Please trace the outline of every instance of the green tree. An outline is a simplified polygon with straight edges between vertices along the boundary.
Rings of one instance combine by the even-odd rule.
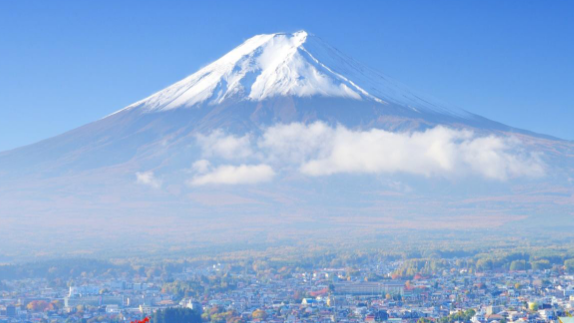
[[[532,269],[537,270],[539,270],[550,269],[552,266],[548,260],[542,259],[544,260],[532,261],[531,264]]]
[[[201,323],[201,316],[195,311],[188,308],[168,308],[164,310],[159,310],[154,313],[151,319],[151,323]]]
[[[511,262],[510,266],[510,270],[513,271],[526,270],[530,269],[530,263],[529,263],[524,260],[515,260]]]

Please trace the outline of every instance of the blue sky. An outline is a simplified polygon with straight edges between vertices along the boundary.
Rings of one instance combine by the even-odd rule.
[[[214,60],[255,34],[304,29],[320,37],[347,54],[399,80],[412,88],[473,112],[513,126],[574,140],[574,1],[360,1],[154,1],[1,1],[0,6],[0,151],[39,141],[98,119],[169,85],[194,72],[200,67]]]

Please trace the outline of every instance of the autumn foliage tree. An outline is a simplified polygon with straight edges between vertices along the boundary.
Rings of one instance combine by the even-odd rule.
[[[256,309],[252,314],[253,319],[265,319],[267,315],[268,314],[264,311],[260,309]]]
[[[49,304],[49,303],[43,300],[35,300],[27,304],[26,309],[33,312],[40,312],[44,311],[48,308]]]

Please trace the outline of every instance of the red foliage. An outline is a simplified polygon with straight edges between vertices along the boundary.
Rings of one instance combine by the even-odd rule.
[[[311,297],[316,297],[322,295],[324,295],[328,293],[328,289],[327,287],[317,291],[312,291],[309,293]]]
[[[140,320],[138,320],[130,322],[131,323],[149,323],[149,317],[145,317],[144,319]]]

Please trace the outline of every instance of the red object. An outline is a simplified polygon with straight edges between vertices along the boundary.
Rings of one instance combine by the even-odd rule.
[[[323,288],[323,289],[316,291],[312,291],[308,294],[313,297],[316,297],[320,295],[324,295],[328,293],[328,288]]]
[[[144,319],[140,320],[138,320],[130,322],[131,323],[148,323],[149,321],[149,317],[145,317]]]

